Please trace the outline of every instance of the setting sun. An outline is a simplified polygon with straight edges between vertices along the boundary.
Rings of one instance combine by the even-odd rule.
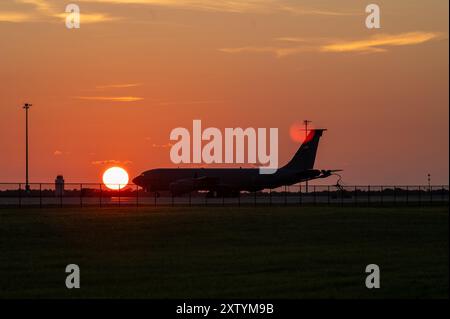
[[[124,188],[128,184],[129,178],[128,174],[123,168],[119,167],[111,167],[104,172],[103,177],[103,183],[110,189],[114,190],[118,190]]]

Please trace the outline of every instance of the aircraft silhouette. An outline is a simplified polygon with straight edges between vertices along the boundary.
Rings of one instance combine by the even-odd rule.
[[[294,184],[315,179],[328,177],[341,170],[322,170],[314,169],[314,164],[318,147],[319,141],[325,129],[312,129],[307,136],[307,137],[294,156],[286,165],[280,168],[273,174],[260,174],[260,168],[188,168],[184,169],[180,168],[169,169],[165,168],[154,169],[145,172],[133,179],[133,183],[141,187],[150,192],[156,192],[169,191],[174,195],[180,195],[196,191],[208,191],[212,194],[219,196],[238,196],[241,191],[250,191],[248,192],[260,191],[264,189],[273,189],[282,186]]]

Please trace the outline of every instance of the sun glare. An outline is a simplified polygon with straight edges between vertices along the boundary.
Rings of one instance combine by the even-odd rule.
[[[305,125],[299,122],[295,122],[290,126],[289,133],[292,141],[296,142],[297,143],[302,143],[307,142],[305,131]],[[313,125],[309,125],[308,128],[308,135],[310,131],[310,130],[314,129]],[[308,141],[309,139],[312,136],[309,136]]]
[[[118,190],[123,188],[127,186],[129,179],[128,173],[122,168],[120,167],[111,167],[104,172],[103,177],[103,182],[107,188],[114,190]]]

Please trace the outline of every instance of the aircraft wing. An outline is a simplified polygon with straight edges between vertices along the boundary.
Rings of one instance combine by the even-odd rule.
[[[325,178],[330,176],[338,172],[344,171],[341,169],[336,169],[334,170],[321,170],[321,176],[320,174],[319,178]]]
[[[175,181],[170,184],[170,190],[175,194],[182,194],[197,190],[216,188],[219,184],[219,179],[214,177],[200,176],[200,177],[181,179]]]

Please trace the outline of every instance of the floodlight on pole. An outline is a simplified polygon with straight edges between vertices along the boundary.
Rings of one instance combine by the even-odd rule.
[[[28,193],[30,191],[29,178],[29,167],[28,169],[29,158],[28,153],[29,155],[28,146],[28,111],[32,104],[26,103],[25,103],[23,107],[25,109],[26,117],[25,139],[26,149],[26,182],[25,189]]]
[[[303,122],[305,126],[305,142],[304,140],[305,144],[307,142],[308,132],[308,124],[312,122],[313,121],[308,120],[304,120]],[[305,183],[305,192],[308,193],[308,180],[306,180]]]
[[[304,120],[303,122],[305,126],[305,143],[308,135],[308,124],[313,122],[309,120]]]

